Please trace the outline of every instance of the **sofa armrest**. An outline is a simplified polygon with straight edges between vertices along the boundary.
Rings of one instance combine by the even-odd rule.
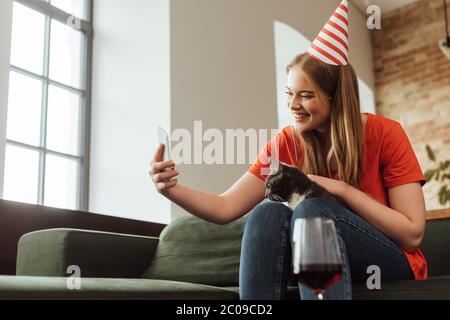
[[[96,277],[107,278],[140,278],[148,266],[155,253],[159,242],[158,238],[73,229],[51,229],[28,233],[21,237],[18,244],[18,250],[16,274],[22,276],[45,276],[62,277],[71,276],[67,272],[68,267],[74,265],[80,267],[81,277],[92,278]]]

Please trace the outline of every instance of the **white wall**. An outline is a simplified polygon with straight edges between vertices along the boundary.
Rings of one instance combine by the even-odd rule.
[[[4,166],[6,139],[7,110],[8,98],[9,68],[10,64],[10,49],[11,41],[12,19],[12,0],[2,0],[0,3],[0,198],[3,198],[3,188]]]
[[[336,0],[245,0],[171,0],[171,27],[172,107],[171,122],[172,128],[186,128],[192,131],[193,120],[203,120],[205,128],[217,128],[223,131],[227,128],[278,128],[277,101],[276,66],[273,25],[275,21],[282,22],[298,31],[311,41],[317,35],[340,1]],[[183,165],[178,167],[180,171],[180,181],[189,186],[199,189],[221,194],[248,169],[249,165]],[[374,85],[370,36],[366,26],[365,17],[353,7],[350,10],[350,59],[359,77],[372,89]],[[173,204],[173,217],[185,214],[184,210]]]
[[[292,113],[287,107],[285,89],[287,81],[286,67],[298,53],[304,52],[309,48],[311,41],[305,37],[298,31],[287,25],[278,21],[274,21],[274,28],[275,55],[276,63],[276,72],[277,78],[276,82],[277,86],[277,94],[278,128],[283,128],[291,124],[292,124]]]
[[[169,0],[95,0],[94,5],[94,38],[92,120],[91,139],[89,210],[93,212],[149,221],[167,223],[170,218],[170,205],[167,200],[155,192],[148,173],[153,153],[157,147],[156,128],[159,124],[170,130],[170,45]]]

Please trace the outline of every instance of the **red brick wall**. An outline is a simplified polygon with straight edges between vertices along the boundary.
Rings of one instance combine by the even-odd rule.
[[[382,25],[381,30],[372,31],[372,42],[374,53],[374,61],[376,85],[376,108],[378,113],[392,119],[400,121],[408,135],[424,172],[434,166],[425,153],[425,145],[429,144],[436,152],[437,160],[450,160],[450,62],[444,55],[438,46],[438,40],[445,37],[443,0],[422,0],[382,15]],[[440,187],[440,183],[432,182],[423,187],[428,211],[442,208],[437,199],[437,194]],[[448,14],[450,18],[450,9]]]

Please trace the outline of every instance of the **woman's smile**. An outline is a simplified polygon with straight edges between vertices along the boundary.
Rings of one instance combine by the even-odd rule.
[[[305,122],[310,116],[310,114],[308,113],[303,112],[299,113],[294,112],[293,114],[294,116],[295,121],[299,123]]]

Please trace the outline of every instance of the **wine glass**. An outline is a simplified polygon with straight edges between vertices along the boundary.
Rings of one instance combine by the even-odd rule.
[[[292,258],[294,278],[299,282],[312,290],[317,296],[319,300],[322,300],[324,291],[332,286],[340,280],[342,275],[342,260],[334,221],[330,219],[318,218],[300,218],[295,220],[293,235],[293,251]]]

